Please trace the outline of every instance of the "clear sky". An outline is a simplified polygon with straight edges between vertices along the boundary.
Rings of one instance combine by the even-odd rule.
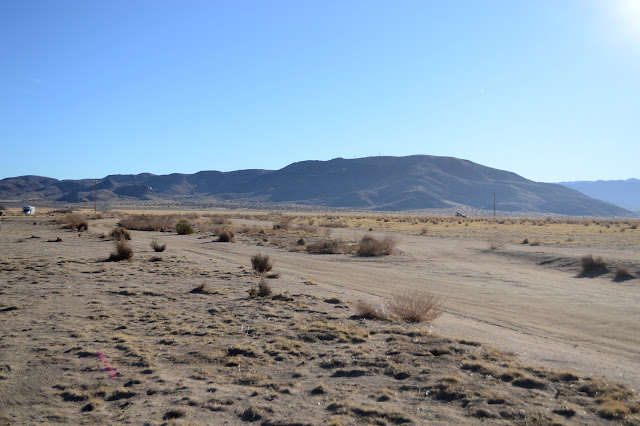
[[[555,181],[640,178],[640,0],[430,0],[374,1],[325,0],[215,1],[211,0],[43,1],[0,1],[0,178],[31,174],[59,178],[101,178],[108,174],[194,172],[203,170],[278,169],[296,161],[387,155],[430,154],[462,158],[545,182]]]

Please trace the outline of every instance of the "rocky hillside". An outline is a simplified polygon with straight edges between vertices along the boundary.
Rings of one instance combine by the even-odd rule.
[[[328,161],[305,161],[294,163],[277,171],[259,170],[247,170],[228,172],[206,171],[190,174],[155,175],[147,173],[135,175],[111,175],[99,180],[97,184],[98,200],[105,201],[121,199],[142,200],[175,200],[186,201],[207,198],[211,199],[274,203],[290,203],[330,207],[344,207],[388,211],[397,211],[444,208],[465,208],[492,210],[495,192],[498,210],[502,212],[531,212],[580,216],[630,216],[631,212],[609,203],[594,199],[562,185],[534,182],[511,172],[495,169],[457,158],[417,155],[404,157],[371,157],[355,159],[338,158]],[[46,200],[72,203],[93,201],[94,183],[93,179],[75,180],[61,180],[32,176],[25,176],[0,180],[0,200]]]

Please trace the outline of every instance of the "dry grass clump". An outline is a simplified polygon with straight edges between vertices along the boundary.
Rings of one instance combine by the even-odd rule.
[[[194,231],[193,228],[186,219],[181,219],[178,223],[175,228],[177,233],[180,235],[188,235],[193,234]]]
[[[155,231],[166,232],[174,229],[176,219],[176,215],[133,215],[131,216],[120,220],[119,225],[130,230]]]
[[[264,255],[260,253],[251,256],[251,263],[254,270],[259,274],[264,274],[272,269],[273,265],[268,255]]]
[[[581,273],[584,274],[591,274],[606,271],[607,267],[606,262],[601,256],[595,257],[591,254],[580,257]]]
[[[110,236],[115,240],[123,239],[127,240],[131,240],[131,235],[129,231],[125,228],[121,227],[116,227],[111,231]]]
[[[342,244],[340,241],[332,239],[323,239],[323,240],[307,245],[306,249],[308,253],[315,254],[338,254],[342,252]]]
[[[260,281],[257,288],[253,286],[248,292],[250,297],[270,297],[272,294],[272,290],[270,286],[267,282],[263,276]]]
[[[111,261],[118,261],[130,259],[133,257],[133,250],[129,244],[123,239],[114,240],[115,250],[110,256],[108,260]]]
[[[85,217],[79,214],[70,213],[66,215],[57,221],[61,224],[68,225],[69,228],[81,232],[85,230],[88,230],[89,226],[87,221]]]
[[[234,230],[230,228],[226,227],[224,227],[215,231],[218,236],[218,241],[222,242],[226,242],[235,243],[235,238],[236,234]]]
[[[442,303],[438,298],[423,290],[409,291],[395,295],[387,304],[388,310],[401,319],[407,322],[417,323],[422,322],[429,322],[438,318],[442,313]]]
[[[212,215],[209,220],[211,224],[218,225],[229,225],[232,223],[231,220],[226,217],[222,215]]]
[[[384,312],[383,307],[376,307],[369,303],[364,301],[360,301],[355,304],[356,316],[365,319],[385,319],[388,317]]]
[[[276,230],[289,230],[291,227],[291,219],[287,218],[281,218],[278,222],[273,225],[273,229]]]
[[[622,266],[616,266],[616,271],[614,275],[614,279],[617,281],[622,281],[626,280],[634,278],[633,277],[633,276],[626,267]]]
[[[380,240],[370,235],[365,235],[361,240],[357,248],[356,253],[358,256],[369,257],[374,256],[391,255],[398,241],[394,236],[386,236]]]
[[[166,244],[161,244],[158,240],[154,239],[153,239],[150,244],[151,248],[156,252],[162,252],[166,250]]]

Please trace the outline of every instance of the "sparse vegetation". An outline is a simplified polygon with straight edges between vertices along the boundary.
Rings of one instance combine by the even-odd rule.
[[[492,236],[487,239],[488,245],[490,250],[498,250],[504,248],[505,244],[505,242],[501,239],[500,238],[495,236]]]
[[[223,228],[217,231],[218,239],[221,242],[226,242],[235,243],[235,238],[236,234],[234,230],[230,228],[226,227]]]
[[[133,256],[133,250],[129,244],[123,239],[114,240],[115,251],[110,255],[109,260],[112,261],[119,261],[131,259]]]
[[[614,279],[618,281],[622,281],[626,280],[634,278],[633,277],[633,276],[626,267],[622,266],[616,266],[616,271],[614,275]]]
[[[268,255],[264,255],[259,253],[252,256],[251,259],[252,268],[259,274],[263,274],[270,271],[272,269],[273,265]]]
[[[194,231],[193,228],[186,219],[181,219],[178,223],[175,228],[177,233],[180,235],[188,235],[193,234]]]
[[[355,306],[356,316],[361,318],[368,319],[386,319],[387,316],[384,311],[383,307],[375,307],[370,303],[362,301],[358,301]]]
[[[88,230],[89,226],[86,218],[79,214],[69,213],[71,214],[67,214],[60,219],[59,218],[59,223],[66,225],[71,229],[76,230],[80,232]]]
[[[125,228],[121,227],[116,227],[111,231],[110,235],[114,240],[123,239],[127,240],[131,240],[131,235],[129,231]]]
[[[390,236],[386,236],[382,239],[378,239],[370,235],[365,235],[361,240],[357,248],[356,253],[358,256],[369,257],[374,256],[391,255],[397,243],[397,238]]]
[[[387,305],[389,311],[404,321],[415,323],[432,321],[438,318],[442,313],[442,302],[434,296],[423,290],[414,290],[394,295]]]
[[[166,249],[166,244],[164,244],[160,243],[157,239],[152,239],[151,243],[150,244],[151,248],[156,252],[164,252]]]
[[[177,219],[177,215],[134,215],[120,220],[119,225],[130,230],[152,231],[161,232],[166,232],[174,229]]]
[[[593,274],[602,272],[606,272],[607,268],[606,262],[601,256],[595,257],[591,254],[580,257],[581,273],[584,274]]]
[[[307,252],[313,254],[338,254],[342,252],[342,247],[343,245],[340,241],[332,239],[324,239],[317,242],[309,244],[306,247]]]

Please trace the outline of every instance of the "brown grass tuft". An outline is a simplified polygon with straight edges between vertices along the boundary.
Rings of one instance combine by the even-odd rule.
[[[387,317],[382,307],[378,308],[367,302],[360,301],[355,304],[356,316],[365,319],[386,319]]]
[[[226,227],[224,227],[216,232],[218,236],[218,241],[222,242],[226,242],[235,243],[235,238],[236,234],[234,230]]]
[[[306,249],[308,253],[315,254],[338,254],[342,252],[342,244],[338,240],[330,239],[326,239],[307,245]]]
[[[269,255],[264,255],[259,253],[251,256],[251,263],[254,270],[259,274],[263,274],[271,270],[273,266],[272,262],[270,260]]]
[[[166,244],[161,244],[158,240],[154,239],[153,239],[150,244],[151,248],[156,252],[162,252],[166,250]]]
[[[133,250],[126,241],[122,239],[119,239],[114,241],[115,248],[115,252],[112,253],[109,258],[109,261],[118,261],[131,259],[133,256]]]
[[[614,280],[618,281],[622,281],[626,280],[634,278],[633,277],[633,276],[626,267],[622,266],[616,266],[616,271],[614,275]]]
[[[438,318],[442,313],[442,302],[434,296],[423,290],[415,290],[395,295],[387,304],[388,310],[401,319],[407,322],[429,322]]]
[[[111,231],[110,236],[115,240],[123,239],[127,240],[131,240],[131,235],[129,231],[125,228],[121,227],[116,227]]]
[[[358,246],[356,253],[359,256],[369,257],[374,256],[391,255],[397,243],[397,238],[390,236],[385,236],[381,241],[370,235],[365,235],[361,240]]]
[[[607,271],[606,261],[600,256],[596,257],[590,254],[580,257],[581,273],[584,274],[590,274]]]

